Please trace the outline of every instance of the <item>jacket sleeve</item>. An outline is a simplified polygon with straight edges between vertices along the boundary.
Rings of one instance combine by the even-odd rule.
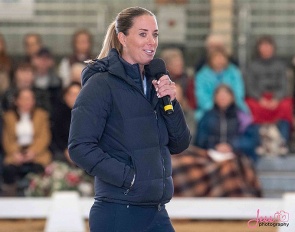
[[[127,165],[115,159],[101,149],[98,144],[103,134],[104,129],[107,122],[108,116],[110,114],[112,101],[111,98],[111,93],[109,87],[103,78],[95,75],[90,78],[82,89],[77,99],[73,109],[69,136],[69,153],[72,160],[91,175],[96,176],[100,179],[106,182],[119,187],[123,186],[130,187],[132,179],[134,175],[134,170]]]
[[[208,74],[208,70],[206,66],[203,68],[196,74],[195,79],[195,94],[197,105],[197,119],[200,119],[206,111],[211,109],[214,105],[212,100],[209,99],[212,99],[212,84]]]
[[[31,150],[36,153],[37,156],[42,155],[42,152],[46,151],[48,149],[51,139],[50,125],[49,121],[49,117],[48,113],[42,110],[38,109],[36,113],[36,118],[33,119],[34,127],[34,138],[32,143],[29,147],[28,149]]]
[[[191,137],[191,135],[188,127],[186,123],[184,115],[181,107],[177,100],[174,100],[173,103],[174,112],[172,114],[168,115],[165,114],[164,111],[162,113],[164,117],[165,122],[167,126],[169,136],[169,140],[168,147],[170,151],[171,154],[178,154],[187,149],[190,143]]]
[[[253,64],[251,64],[248,69],[245,76],[246,76],[246,82],[245,80],[246,85],[247,97],[249,97],[254,98],[258,100],[261,96],[261,91],[260,84],[258,81],[257,83],[258,79],[255,69],[256,71],[255,65]]]
[[[284,64],[279,63],[277,69],[277,75],[278,75],[277,79],[279,80],[275,90],[275,95],[274,97],[279,100],[280,100],[288,95],[287,78],[287,69]]]
[[[5,155],[5,163],[11,163],[13,162],[13,158],[12,154],[20,151],[20,148],[17,143],[15,131],[15,126],[16,120],[14,115],[12,112],[8,112],[3,114],[3,131],[2,135],[3,137],[2,139],[3,147]]]
[[[201,148],[208,149],[208,141],[209,133],[208,122],[206,114],[205,114],[203,118],[202,118],[198,124],[197,131],[194,141],[194,145]]]

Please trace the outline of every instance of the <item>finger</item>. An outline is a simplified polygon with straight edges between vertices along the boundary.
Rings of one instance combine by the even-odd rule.
[[[168,85],[172,82],[171,81],[168,75],[165,75],[161,77],[157,82],[157,83],[159,86],[160,87],[164,85]]]

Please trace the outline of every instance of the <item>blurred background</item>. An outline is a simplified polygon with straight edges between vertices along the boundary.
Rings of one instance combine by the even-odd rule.
[[[237,198],[273,199],[275,207],[287,192],[295,192],[294,98],[295,42],[295,0],[129,0],[0,0],[0,111],[2,135],[0,149],[0,205],[10,197],[25,198],[42,197],[49,198],[55,191],[74,190],[85,198],[93,196],[92,178],[75,166],[70,160],[67,150],[67,140],[72,107],[80,90],[80,74],[85,66],[84,60],[93,59],[99,54],[107,27],[122,9],[132,6],[141,6],[155,13],[159,28],[159,45],[156,56],[164,59],[172,79],[177,85],[177,98],[182,106],[193,136],[191,147],[183,153],[172,158],[176,199],[190,197],[197,199],[210,198]],[[212,221],[211,228],[206,221],[196,218],[173,222],[180,231],[196,231],[199,226],[205,229],[197,231],[222,231],[215,229],[219,227],[227,231],[240,231],[248,226],[245,217],[231,221]],[[6,218],[23,218],[12,212],[0,217],[0,224],[6,226],[3,231],[43,231],[45,220],[30,223],[21,221],[18,226]],[[42,159],[15,165],[16,152],[30,154],[32,145],[42,155]],[[25,114],[14,114],[25,107],[29,113],[41,109],[38,115],[40,122],[31,115],[30,121]],[[40,125],[33,132],[39,132],[37,141],[31,131],[32,123]],[[226,114],[224,121],[214,109],[218,109]],[[230,98],[228,104],[218,98],[218,92],[222,92],[220,99]],[[277,231],[276,228],[259,228],[263,231]],[[208,87],[208,77],[214,84]],[[204,120],[215,116],[215,121]],[[247,117],[240,118],[240,111]],[[223,112],[222,104],[227,104]],[[27,105],[21,101],[30,101]],[[234,104],[234,111],[229,111]],[[209,88],[208,92],[201,91]]]

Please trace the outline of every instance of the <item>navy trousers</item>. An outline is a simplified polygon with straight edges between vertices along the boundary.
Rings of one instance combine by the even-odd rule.
[[[156,207],[151,207],[128,205],[98,201],[96,200],[91,209],[89,219],[90,232],[174,232],[174,230],[167,212],[164,205],[160,210]]]

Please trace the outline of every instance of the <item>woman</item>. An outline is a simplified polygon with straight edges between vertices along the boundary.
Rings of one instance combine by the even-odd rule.
[[[250,149],[254,150],[257,141],[247,134],[251,120],[248,115],[237,109],[234,103],[234,98],[233,93],[229,87],[225,85],[221,85],[216,90],[214,100],[215,104],[213,109],[205,113],[203,118],[198,125],[197,135],[193,145],[179,156],[173,157],[173,178],[175,186],[175,196],[198,197],[239,197],[260,196],[260,191],[259,184],[252,165],[248,158],[242,154],[247,154]]]
[[[174,231],[164,205],[172,199],[173,191],[170,154],[180,153],[188,147],[190,140],[190,133],[185,121],[180,105],[175,99],[176,92],[174,83],[172,83],[167,75],[163,75],[158,81],[149,75],[148,64],[154,57],[158,44],[158,28],[155,15],[146,9],[138,7],[132,7],[124,10],[118,14],[115,21],[109,26],[102,50],[97,60],[92,61],[82,73],[82,83],[83,87],[72,110],[72,118],[69,139],[69,151],[71,159],[79,166],[95,177],[95,202],[90,213],[90,228],[91,232],[102,231],[168,231]],[[166,115],[160,98],[168,94],[172,101],[174,112]]]
[[[292,99],[289,95],[287,89],[288,82],[286,74],[287,72],[285,64],[275,56],[275,43],[271,36],[263,36],[257,41],[256,48],[259,57],[251,63],[248,71],[246,80],[247,98],[246,100],[253,116],[254,123],[260,124],[277,124],[279,130],[285,141],[289,141],[291,128],[293,123],[293,110]]]
[[[221,49],[216,49],[211,51],[208,56],[208,64],[203,67],[196,75],[195,80],[195,95],[197,104],[197,108],[196,112],[195,117],[197,121],[201,120],[205,112],[213,108],[214,103],[213,101],[213,97],[215,89],[221,84],[226,84],[231,87],[234,93],[235,101],[239,109],[245,112],[249,111],[245,103],[244,98],[245,91],[244,88],[244,83],[241,74],[240,70],[234,65],[229,62],[228,57],[225,51]]]
[[[15,194],[16,186],[17,181],[22,179],[27,174],[31,172],[38,173],[42,173],[45,167],[51,160],[51,154],[48,149],[51,137],[50,135],[49,120],[48,114],[43,110],[35,107],[35,98],[34,93],[31,89],[25,88],[18,91],[15,97],[15,110],[11,110],[5,113],[3,117],[4,121],[3,127],[3,146],[5,154],[3,176],[4,183],[8,189],[12,190],[11,195]]]
[[[247,154],[252,148],[254,153],[255,146],[260,140],[248,137],[249,141],[247,141],[242,137],[243,133],[247,132],[248,128],[251,123],[251,117],[247,114],[237,108],[235,104],[234,96],[233,92],[229,86],[223,84],[218,86],[215,92],[214,99],[214,107],[210,110],[205,113],[203,119],[198,123],[197,135],[195,139],[194,145],[204,149],[213,149],[219,152],[224,153],[240,153],[242,152]],[[252,153],[247,155],[254,155]]]
[[[53,159],[68,162],[72,165],[72,162],[69,157],[67,146],[68,142],[70,124],[71,120],[71,111],[73,107],[77,97],[81,89],[81,84],[73,81],[70,85],[63,90],[63,99],[62,103],[55,108],[53,113],[52,120],[52,135],[53,139],[52,140],[51,149],[54,155]]]

